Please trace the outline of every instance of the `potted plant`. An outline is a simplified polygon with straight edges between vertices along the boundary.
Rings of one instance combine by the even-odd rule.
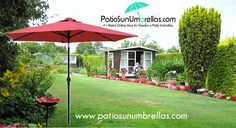
[[[166,73],[165,77],[167,81],[167,83],[168,83],[172,85],[176,85],[177,84],[176,75],[177,77],[176,71],[170,71]]]
[[[118,71],[114,68],[113,67],[110,71],[110,77],[115,77],[117,72]]]
[[[140,80],[145,81],[146,81],[146,71],[143,69],[142,69],[137,72],[137,73]]]
[[[126,68],[122,68],[121,70],[122,76],[122,78],[125,78],[125,74],[127,73],[127,69]]]

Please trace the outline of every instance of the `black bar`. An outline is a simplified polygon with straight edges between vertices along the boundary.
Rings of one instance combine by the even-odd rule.
[[[69,30],[67,35],[68,41],[68,75],[67,79],[68,93],[68,125],[70,122],[70,80],[71,82],[70,75],[70,45],[69,47],[70,39],[70,32]]]

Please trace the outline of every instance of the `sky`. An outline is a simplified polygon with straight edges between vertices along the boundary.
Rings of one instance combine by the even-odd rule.
[[[70,17],[82,22],[111,29],[125,32],[133,34],[138,35],[138,37],[126,39],[132,41],[138,41],[143,38],[147,35],[149,35],[148,41],[154,40],[157,41],[160,46],[166,50],[171,47],[178,45],[178,23],[185,10],[192,6],[199,5],[209,8],[213,7],[218,10],[221,15],[222,22],[221,31],[221,40],[227,37],[234,36],[236,35],[236,14],[235,16],[236,8],[236,0],[143,0],[139,1],[133,0],[48,0],[49,5],[50,9],[46,13],[49,17],[48,23],[54,22]],[[138,16],[136,11],[125,13],[126,9],[134,2],[144,2],[150,6],[139,9],[139,14],[143,17],[155,16],[156,17],[175,17],[177,22],[170,23],[174,26],[170,27],[114,27],[104,26],[104,24],[128,24],[126,23],[116,23],[108,22],[110,23],[101,22],[101,16],[103,15],[107,17],[114,16],[128,17],[129,16]],[[116,48],[120,47],[123,40],[115,42],[103,42],[104,46]],[[71,44],[72,51],[73,53],[77,44],[78,43]],[[145,24],[144,22],[140,24]]]

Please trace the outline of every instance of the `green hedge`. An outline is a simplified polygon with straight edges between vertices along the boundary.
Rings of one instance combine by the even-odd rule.
[[[182,54],[180,53],[170,53],[166,54],[157,54],[155,58],[156,62],[158,60],[163,60],[164,61],[178,59],[179,60],[183,60]]]
[[[83,56],[83,65],[84,65],[87,72],[88,77],[89,76],[97,73],[98,69],[104,68],[105,66],[104,59],[105,61],[104,56],[88,55],[90,56]]]
[[[216,55],[210,67],[208,74],[208,88],[214,91],[219,92],[217,91],[230,95],[236,95],[236,37],[231,37],[233,38],[228,38],[221,42],[218,46]]]

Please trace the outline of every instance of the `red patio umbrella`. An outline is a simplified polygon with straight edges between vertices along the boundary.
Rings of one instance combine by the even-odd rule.
[[[83,23],[71,18],[66,18],[66,19],[53,23],[45,25],[35,27],[31,27],[23,29],[17,30],[11,32],[7,32],[6,35],[14,40],[19,41],[48,41],[55,42],[68,43],[68,75],[67,79],[68,93],[68,124],[70,121],[70,80],[71,82],[70,76],[70,72],[69,68],[70,60],[69,58],[70,54],[70,49],[69,45],[71,42],[75,42],[96,41],[117,41],[122,39],[131,37],[135,37],[136,35],[126,33],[108,29]]]

